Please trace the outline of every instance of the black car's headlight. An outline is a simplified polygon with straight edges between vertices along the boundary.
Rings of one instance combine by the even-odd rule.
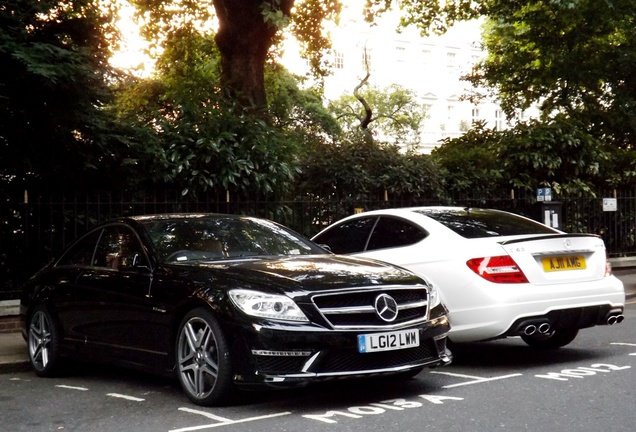
[[[441,302],[440,294],[438,288],[429,280],[425,278],[423,278],[426,282],[428,286],[429,298],[429,308],[432,308],[440,304]]]
[[[229,295],[232,301],[240,310],[249,315],[263,318],[267,318],[290,321],[305,322],[309,321],[305,315],[291,298],[283,295],[274,295],[251,290],[239,289],[234,289],[229,291]]]

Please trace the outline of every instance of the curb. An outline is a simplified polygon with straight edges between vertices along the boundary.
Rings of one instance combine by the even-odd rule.
[[[32,370],[30,364],[28,360],[22,361],[15,361],[4,363],[0,363],[0,374],[5,374],[21,372],[26,372]]]
[[[32,368],[28,359],[28,350],[26,342],[20,332],[11,332],[9,333],[0,333],[0,373],[9,373],[27,371]]]

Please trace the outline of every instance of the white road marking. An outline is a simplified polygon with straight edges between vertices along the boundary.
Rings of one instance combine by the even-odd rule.
[[[190,408],[180,407],[182,408],[178,408],[178,410],[190,413],[201,415],[211,419],[216,420],[222,422],[232,422],[232,420],[212,414],[204,411],[196,410]]]
[[[128,400],[133,401],[141,402],[145,400],[145,399],[135,397],[121,394],[113,393],[108,393],[107,396],[124,399]]]
[[[291,414],[291,412],[284,412],[270,415],[254,417],[239,420],[229,421],[208,425],[203,425],[197,426],[171,430],[170,432],[184,432],[200,430],[223,426],[231,425],[241,423],[272,418]]]
[[[89,389],[84,387],[80,387],[64,385],[56,385],[56,387],[61,388],[75,390],[84,391],[88,391]]]
[[[434,371],[429,372],[435,374],[440,374],[457,377],[463,378],[474,379],[482,379],[482,377],[473,376],[469,375],[454,373],[450,372]]]
[[[471,381],[443,386],[442,388],[451,388],[458,387],[466,385],[476,384],[498,380],[503,379],[521,376],[523,375],[519,373],[507,375],[496,377],[486,378],[474,376],[437,371],[432,371],[429,373],[440,374],[457,377],[471,379]]]

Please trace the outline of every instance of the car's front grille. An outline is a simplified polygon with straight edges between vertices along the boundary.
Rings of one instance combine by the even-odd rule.
[[[365,289],[347,290],[314,295],[312,299],[315,305],[326,320],[336,329],[394,328],[427,320],[428,306],[428,290],[425,286],[411,287],[387,287],[370,287]],[[397,316],[391,320],[382,319],[376,308],[376,299],[383,294],[390,296],[397,305]]]
[[[256,368],[259,372],[277,374],[292,373],[299,373],[307,360],[307,357],[265,356],[255,355],[254,357],[256,364]]]
[[[404,366],[424,364],[439,358],[433,339],[422,342],[420,346],[406,349],[367,353],[360,353],[353,348],[349,349],[330,349],[324,350],[305,372],[320,374],[332,374],[371,371],[379,371]],[[309,357],[265,356],[255,355],[256,368],[259,372],[267,374],[293,374],[302,373],[305,368]]]

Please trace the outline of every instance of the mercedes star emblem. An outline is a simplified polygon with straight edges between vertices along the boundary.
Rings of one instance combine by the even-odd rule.
[[[375,309],[378,316],[383,320],[387,322],[391,322],[395,320],[398,314],[398,308],[397,303],[394,298],[387,294],[381,294],[375,298]]]

